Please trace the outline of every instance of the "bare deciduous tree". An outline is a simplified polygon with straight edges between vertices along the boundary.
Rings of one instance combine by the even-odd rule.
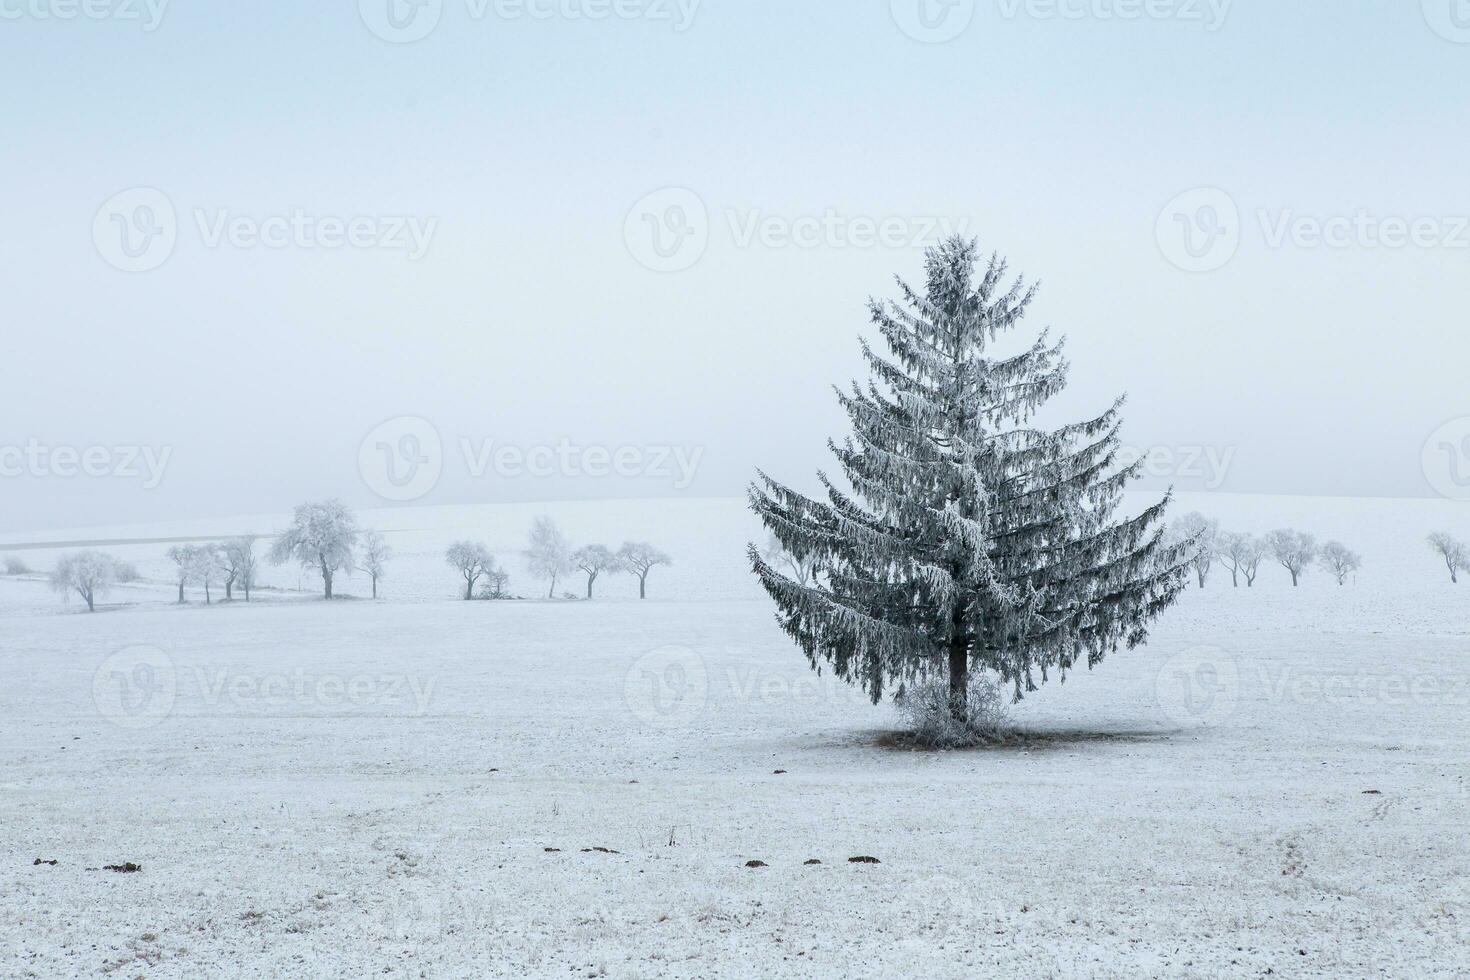
[[[1220,553],[1220,536],[1219,521],[1207,518],[1197,511],[1183,516],[1169,527],[1173,539],[1180,543],[1190,543],[1191,565],[1197,578],[1199,587],[1203,589],[1206,585],[1209,574]]]
[[[646,582],[649,574],[654,567],[672,564],[672,559],[664,552],[645,542],[624,542],[618,553],[618,558],[622,565],[638,577],[640,599],[646,598]]]
[[[211,582],[220,571],[220,558],[217,546],[211,542],[188,549],[192,570],[192,578],[203,585],[206,596],[206,605],[212,604]]]
[[[50,578],[50,584],[53,590],[64,596],[78,595],[86,602],[89,612],[95,612],[96,601],[112,587],[116,574],[116,561],[109,555],[94,551],[85,551],[63,556],[58,562]]]
[[[485,573],[481,590],[481,598],[496,600],[511,598],[506,589],[510,579],[508,572],[498,566],[494,566]]]
[[[799,557],[786,550],[773,532],[768,539],[766,547],[761,553],[763,560],[772,565],[783,565],[790,570],[795,581],[805,587],[814,580],[821,569],[819,556],[813,554],[805,557]]]
[[[1248,588],[1252,588],[1259,573],[1260,566],[1269,553],[1269,548],[1264,540],[1253,535],[1247,535],[1242,558],[1241,571],[1246,577]]]
[[[362,552],[362,563],[364,571],[369,575],[371,581],[372,599],[378,599],[378,583],[386,574],[386,564],[393,556],[393,551],[378,532],[369,530],[363,537]]]
[[[466,583],[464,599],[468,601],[474,598],[474,587],[481,577],[494,568],[494,557],[483,544],[467,541],[457,541],[446,551],[446,562],[460,572]]]
[[[219,548],[220,564],[223,574],[227,601],[232,601],[234,588],[238,585],[245,594],[246,601],[250,602],[250,593],[254,586],[258,563],[255,551],[253,537],[243,536],[230,539],[222,543]]]
[[[572,546],[551,518],[543,516],[536,519],[529,540],[529,546],[523,554],[527,569],[535,576],[551,580],[547,598],[554,598],[556,582],[559,575],[572,570]]]
[[[1347,578],[1362,567],[1362,557],[1339,541],[1329,541],[1321,548],[1321,560],[1335,578],[1339,586],[1344,585]]]
[[[1231,572],[1233,587],[1238,588],[1240,576],[1244,572],[1254,544],[1252,536],[1243,532],[1222,532],[1218,540],[1218,561]]]
[[[360,534],[355,515],[345,504],[336,500],[302,504],[297,507],[290,527],[279,535],[269,552],[271,561],[278,565],[294,560],[303,568],[316,570],[322,575],[325,599],[333,598],[334,578],[339,573],[350,574],[355,568],[355,554]]]
[[[1265,540],[1270,553],[1291,574],[1293,587],[1297,587],[1301,576],[1319,557],[1320,551],[1315,537],[1311,534],[1290,529],[1279,529],[1269,533]]]
[[[1452,583],[1458,584],[1458,575],[1460,571],[1470,570],[1470,551],[1463,542],[1444,532],[1435,532],[1428,537],[1429,546],[1442,557],[1451,575]]]
[[[616,574],[624,568],[620,560],[610,549],[602,545],[589,545],[578,549],[573,556],[573,565],[587,575],[587,587],[586,596],[589,600],[593,598],[593,590],[595,582],[603,573]]]
[[[178,593],[178,603],[182,605],[185,601],[185,587],[193,578],[195,561],[193,546],[176,546],[168,549],[167,556],[176,565],[176,577]]]

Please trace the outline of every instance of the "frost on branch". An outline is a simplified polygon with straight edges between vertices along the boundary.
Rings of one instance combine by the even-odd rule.
[[[1019,325],[1036,287],[1006,280],[1006,264],[995,256],[981,266],[974,243],[955,238],[926,253],[926,286],[918,292],[899,282],[900,302],[870,302],[870,316],[887,349],[886,356],[863,344],[873,379],[838,395],[854,432],[832,447],[850,490],[819,474],[826,495],[811,500],[761,473],[749,501],[778,543],[780,551],[749,549],[753,570],[778,607],[779,622],[819,670],[824,663],[878,701],[888,687],[947,677],[950,709],[956,719],[967,719],[971,671],[987,670],[1003,679],[1017,699],[1050,677],[1145,640],[1150,622],[1180,594],[1193,555],[1162,537],[1166,498],[1133,517],[1115,518],[1122,490],[1138,475],[1138,465],[1119,465],[1120,401],[1095,418],[1051,430],[1034,423],[1035,411],[1065,387],[1067,368],[1060,346],[1043,333],[1017,353],[996,354],[991,343]],[[793,578],[766,555],[789,555],[799,567],[821,568],[821,575]]]

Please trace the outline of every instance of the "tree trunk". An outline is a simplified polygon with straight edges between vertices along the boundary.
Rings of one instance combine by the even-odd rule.
[[[554,595],[556,580],[556,575],[553,573],[548,593],[548,599],[553,599]]]
[[[646,573],[645,573],[639,577],[639,595],[640,599],[646,599]]]
[[[212,604],[212,598],[208,580],[204,582],[206,594],[206,604],[208,605]]]
[[[378,580],[377,576],[372,576],[372,597],[375,601],[378,597]]]
[[[467,577],[467,585],[464,599],[469,602],[473,597],[473,590],[474,580]]]
[[[95,595],[89,591],[89,592],[84,593],[84,597],[87,604],[89,613],[91,612],[95,612]]]
[[[948,698],[951,717],[964,724],[968,719],[968,644],[962,636],[950,642],[948,671],[949,677],[949,689]]]
[[[178,586],[178,603],[182,605],[185,601],[184,590],[184,583],[181,581]]]
[[[590,601],[593,597],[593,586],[596,576],[590,573],[589,575],[587,586],[586,598]]]
[[[233,597],[233,579],[227,579],[225,583],[226,593],[225,601],[232,601]]]
[[[1298,587],[1298,572],[1291,570],[1292,581],[1293,587]]]
[[[324,597],[329,600],[333,598],[333,579],[332,572],[323,566],[322,574],[324,582]]]
[[[1233,588],[1239,588],[1239,579],[1238,572],[1232,570],[1232,578]]]

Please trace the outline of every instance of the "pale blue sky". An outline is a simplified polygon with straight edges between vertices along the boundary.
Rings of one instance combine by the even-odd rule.
[[[921,43],[900,30],[888,0],[840,4],[703,0],[684,32],[639,0],[634,20],[474,16],[475,0],[445,0],[438,28],[417,43],[391,44],[370,32],[355,2],[169,3],[155,31],[130,20],[38,17],[68,0],[0,0],[0,80],[4,86],[6,356],[0,360],[4,445],[170,447],[163,484],[31,474],[0,478],[3,528],[37,528],[282,509],[301,498],[336,494],[367,505],[376,499],[359,474],[358,444],[378,422],[403,414],[431,419],[456,458],[458,440],[702,448],[698,478],[678,491],[664,479],[474,478],[452,457],[428,502],[739,491],[757,463],[797,483],[828,461],[822,444],[843,430],[827,386],[854,376],[866,297],[919,272],[920,248],[740,245],[737,229],[755,216],[785,226],[804,216],[956,220],[1045,284],[1033,318],[1071,336],[1074,387],[1064,407],[1079,413],[1129,390],[1131,444],[1234,452],[1221,489],[1253,492],[1429,495],[1420,455],[1430,432],[1470,410],[1466,378],[1470,232],[1456,245],[1455,218],[1470,214],[1465,165],[1470,147],[1470,44],[1447,39],[1454,2],[1234,2],[1217,31],[1186,19],[1102,20],[1089,0],[1082,20],[1044,17],[1044,7],[980,0],[970,27],[948,43]],[[299,210],[316,217],[410,216],[438,222],[423,259],[384,249],[209,247],[198,221],[241,215],[258,220]],[[688,270],[659,274],[640,265],[623,232],[634,202],[667,186],[691,189],[710,213],[709,249]],[[93,238],[94,217],[115,193],[157,187],[178,210],[177,246],[161,267],[131,274],[108,265]],[[1172,265],[1155,232],[1166,202],[1193,188],[1221,188],[1240,209],[1240,248],[1220,269],[1191,273]],[[1270,246],[1269,223],[1293,217],[1433,218],[1447,244],[1426,248]],[[1158,0],[1165,9],[1210,11],[1204,0]]]

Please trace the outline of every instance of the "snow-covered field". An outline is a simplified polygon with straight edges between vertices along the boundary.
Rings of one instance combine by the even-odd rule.
[[[398,550],[383,601],[325,602],[278,590],[251,604],[175,607],[160,543],[109,548],[156,580],[118,590],[96,616],[62,605],[39,580],[0,578],[0,977],[404,976],[1464,976],[1470,969],[1470,595],[1453,586],[1422,542],[1429,530],[1466,531],[1470,511],[1445,502],[1217,496],[1180,500],[1244,531],[1292,524],[1356,546],[1367,562],[1355,585],[1339,589],[1318,570],[1295,592],[1280,569],[1265,568],[1255,590],[1231,590],[1223,572],[1169,613],[1151,644],[1037,693],[1011,712],[1023,736],[1001,749],[927,754],[888,747],[894,712],[813,674],[775,625],[740,553],[753,528],[738,501],[631,502],[402,510],[366,515]],[[609,580],[597,602],[460,603],[441,551],[455,537],[484,539],[511,567],[517,592],[543,594],[511,558],[536,512],[550,512],[577,541],[650,538],[678,562],[653,574],[647,603],[626,578]],[[55,533],[48,540],[185,537],[275,529],[281,517]],[[293,572],[272,571],[272,585],[311,588]],[[42,569],[55,552],[17,552]]]

